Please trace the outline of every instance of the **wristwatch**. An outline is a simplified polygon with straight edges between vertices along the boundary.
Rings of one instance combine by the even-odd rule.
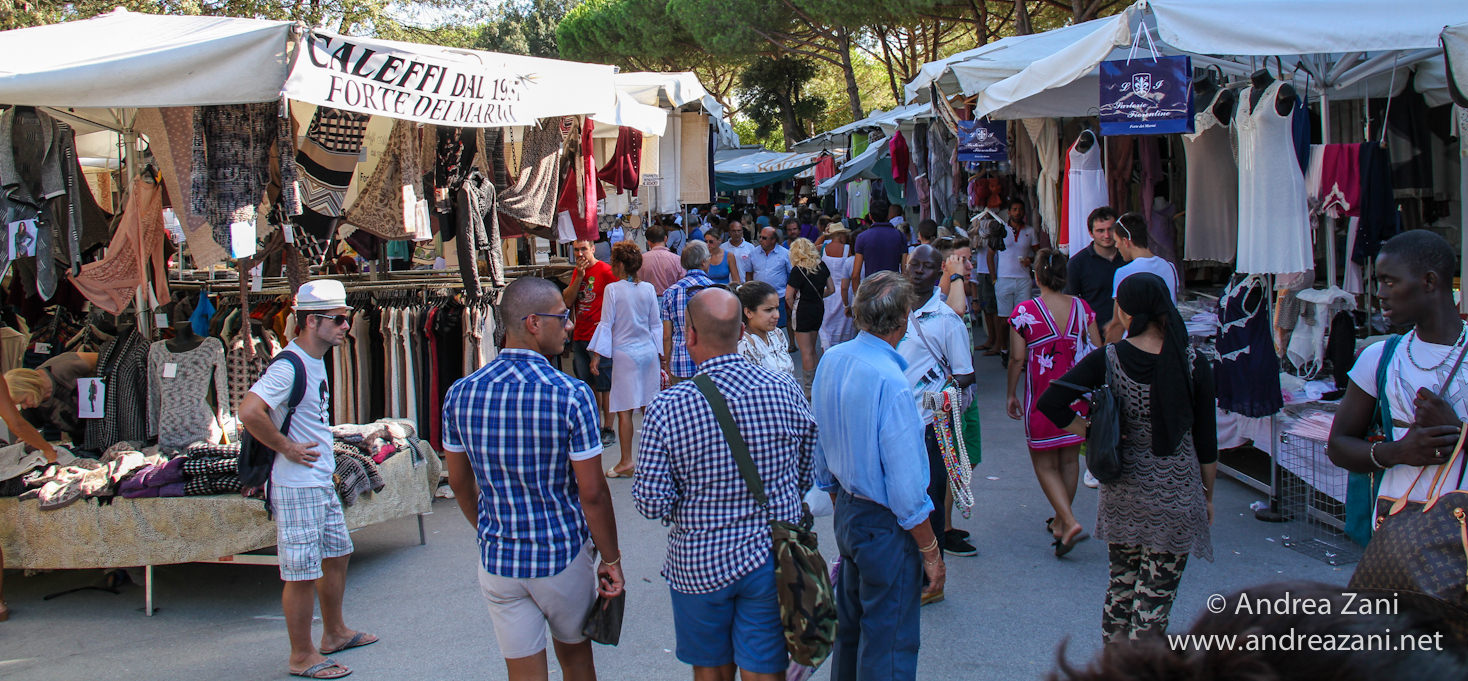
[[[963,279],[965,275],[959,274],[951,274],[950,277],[950,281],[959,281]]]

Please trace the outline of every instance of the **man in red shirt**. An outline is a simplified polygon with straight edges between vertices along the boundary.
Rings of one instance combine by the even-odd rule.
[[[604,426],[609,423],[608,400],[611,383],[612,361],[610,357],[600,357],[598,374],[594,376],[590,370],[591,354],[588,348],[601,316],[604,288],[614,280],[611,265],[596,259],[593,242],[578,239],[573,244],[575,267],[571,282],[563,293],[565,305],[572,311],[575,324],[572,336],[573,362],[574,375],[589,385],[594,391]],[[602,427],[601,438],[605,447],[616,437],[610,429]]]

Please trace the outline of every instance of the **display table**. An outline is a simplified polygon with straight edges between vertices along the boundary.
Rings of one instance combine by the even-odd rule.
[[[276,545],[276,529],[261,500],[232,495],[132,499],[117,497],[104,506],[86,499],[59,510],[41,511],[36,500],[0,499],[0,544],[4,550],[6,569],[81,569],[145,567],[146,613],[151,614],[151,566],[192,562],[232,562],[274,564],[274,556],[238,556]],[[429,513],[442,466],[436,453],[424,442],[420,461],[410,448],[393,456],[378,466],[385,485],[380,492],[362,495],[343,511],[350,531],[394,519],[420,516],[420,544],[423,540],[421,515]]]

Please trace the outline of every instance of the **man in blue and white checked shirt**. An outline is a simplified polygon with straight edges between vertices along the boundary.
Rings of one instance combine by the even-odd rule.
[[[660,313],[664,331],[663,337],[664,351],[662,355],[663,368],[675,382],[688,379],[694,375],[697,368],[686,347],[686,309],[690,298],[700,290],[717,285],[706,274],[708,255],[707,245],[701,241],[689,241],[680,255],[680,263],[687,274],[664,291],[660,301]]]
[[[773,518],[797,523],[801,518],[803,493],[811,486],[811,468],[817,440],[816,425],[798,384],[788,374],[769,371],[745,360],[736,350],[742,327],[742,309],[737,297],[720,287],[697,293],[688,306],[687,348],[700,373],[708,376],[724,396],[768,495],[768,512],[756,503],[738,469],[713,410],[694,383],[682,383],[663,392],[647,407],[633,497],[640,514],[673,523],[663,575],[671,587],[678,659],[695,667],[694,678],[733,679],[736,665],[746,680],[783,680],[788,663],[777,595],[769,521]]]
[[[481,550],[480,585],[489,606],[497,640],[512,680],[546,678],[546,624],[555,640],[556,655],[567,679],[595,679],[591,645],[581,631],[598,591],[609,598],[622,592],[623,578],[611,497],[600,464],[599,415],[594,395],[586,384],[552,368],[546,357],[560,354],[572,325],[558,287],[543,278],[521,278],[510,284],[503,293],[501,308],[507,330],[505,347],[496,360],[451,386],[443,407],[443,446],[449,479],[462,513],[476,529]]]

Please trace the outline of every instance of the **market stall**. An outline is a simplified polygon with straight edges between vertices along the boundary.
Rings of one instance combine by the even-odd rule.
[[[0,265],[10,273],[1,371],[98,358],[52,394],[66,424],[47,424],[77,458],[58,468],[25,456],[0,484],[0,502],[16,530],[5,535],[9,567],[44,569],[145,566],[194,561],[268,562],[269,558],[235,556],[274,544],[274,530],[260,500],[239,496],[237,407],[272,355],[295,335],[291,296],[307,278],[338,277],[346,284],[353,319],[348,339],[327,358],[340,493],[352,528],[427,512],[439,482],[440,406],[447,387],[496,356],[496,293],[516,276],[560,276],[565,264],[518,265],[531,240],[605,239],[597,221],[601,195],[637,188],[641,178],[624,153],[598,156],[597,130],[610,129],[613,139],[662,138],[674,124],[691,131],[693,155],[674,145],[673,156],[708,167],[712,146],[728,128],[690,74],[642,101],[644,83],[618,88],[614,67],[346,36],[289,23],[212,17],[142,15],[120,10],[93,19],[5,32],[0,65],[0,159],[29,155],[40,140],[44,163],[0,166],[0,206],[27,228],[0,243]],[[21,181],[43,188],[41,197],[15,192]]]

